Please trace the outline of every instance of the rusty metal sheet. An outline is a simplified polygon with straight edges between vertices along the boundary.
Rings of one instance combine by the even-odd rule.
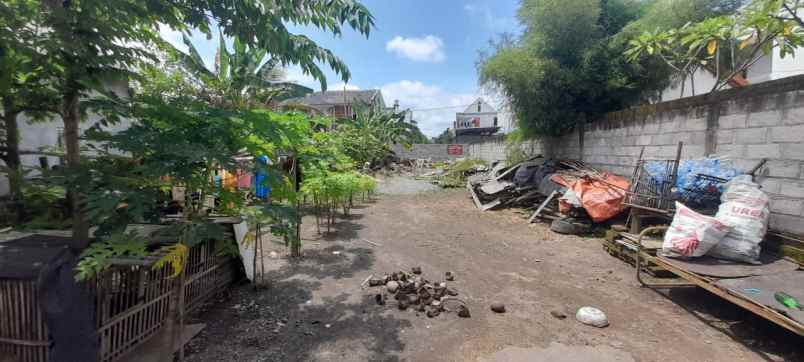
[[[800,323],[804,324],[804,311],[788,308],[777,301],[773,295],[777,292],[783,292],[795,298],[804,304],[804,271],[788,271],[782,273],[749,277],[736,279],[723,279],[715,282],[715,285],[732,293],[750,300],[758,304],[767,306],[779,312]]]

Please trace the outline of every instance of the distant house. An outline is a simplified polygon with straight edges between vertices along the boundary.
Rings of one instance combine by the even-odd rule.
[[[350,90],[314,92],[302,97],[293,98],[283,101],[279,106],[284,109],[297,109],[301,110],[338,118],[353,118],[355,114],[355,105],[369,107],[379,111],[385,110],[386,106],[381,91],[377,89],[371,90]]]
[[[479,98],[460,113],[456,113],[456,119],[453,126],[456,137],[465,136],[485,136],[497,133],[500,129],[498,122],[498,111],[481,98]]]

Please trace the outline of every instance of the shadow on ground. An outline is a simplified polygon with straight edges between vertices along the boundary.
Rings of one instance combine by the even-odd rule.
[[[350,248],[337,245],[314,250],[306,250],[303,258],[291,261],[282,267],[269,273],[267,279],[273,281],[269,286],[255,291],[250,283],[233,288],[217,301],[213,301],[209,309],[196,314],[196,322],[208,323],[203,333],[190,343],[188,361],[280,361],[345,360],[397,361],[396,355],[405,348],[398,332],[411,325],[409,321],[397,319],[387,309],[377,306],[354,286],[343,287],[335,285],[342,279],[355,277],[372,267],[375,257],[371,249],[359,247]]]

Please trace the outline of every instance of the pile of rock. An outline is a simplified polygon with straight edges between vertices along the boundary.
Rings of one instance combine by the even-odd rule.
[[[395,300],[397,307],[401,310],[414,309],[418,312],[424,313],[431,318],[438,316],[443,312],[452,312],[457,313],[459,317],[466,318],[470,317],[469,309],[463,301],[457,298],[458,292],[448,286],[446,281],[454,281],[454,274],[448,271],[445,275],[445,282],[431,282],[421,276],[421,268],[413,267],[410,273],[400,271],[388,274],[381,278],[368,278],[368,286],[382,288],[382,290],[374,296],[376,303],[384,306],[388,301]]]

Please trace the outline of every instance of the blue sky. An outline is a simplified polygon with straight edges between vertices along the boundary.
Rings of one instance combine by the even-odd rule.
[[[363,0],[375,17],[376,25],[368,39],[348,29],[338,38],[312,28],[291,26],[293,33],[305,34],[343,59],[352,73],[352,78],[346,86],[350,89],[381,89],[388,106],[397,98],[402,107],[414,109],[414,117],[424,132],[430,136],[436,135],[451,125],[456,112],[482,94],[477,82],[475,64],[479,50],[487,47],[488,40],[503,32],[518,32],[520,28],[515,18],[518,0]],[[208,40],[199,35],[193,37],[193,42],[210,65],[214,56],[217,39]],[[289,67],[288,78],[318,90],[319,84],[295,67]],[[334,73],[326,69],[329,89],[343,89],[344,83]],[[174,43],[180,43],[180,35],[165,28],[162,36]],[[440,107],[454,107],[445,109],[429,110]]]

